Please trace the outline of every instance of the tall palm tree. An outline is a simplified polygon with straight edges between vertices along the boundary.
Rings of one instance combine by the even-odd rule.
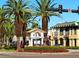
[[[54,0],[34,0],[37,2],[33,5],[32,6],[32,7],[36,14],[36,16],[41,16],[42,20],[42,31],[43,29],[46,33],[45,32],[44,36],[47,37],[48,27],[48,21],[50,21],[50,16],[56,16],[60,17],[61,16],[57,13],[53,11],[48,11],[47,12],[48,8],[52,8],[57,4],[52,2],[54,2]],[[37,4],[36,5],[36,3],[37,3]]]
[[[5,15],[4,10],[3,8],[0,8],[0,42],[4,42],[4,38],[5,30],[4,26],[5,22],[5,17],[4,13]]]
[[[29,20],[33,17],[32,16],[30,12],[23,12],[23,20],[24,22],[22,30],[23,30],[23,43],[24,41],[23,48],[26,42],[25,40],[26,38],[26,34],[27,36],[26,32],[28,31],[26,31],[28,27],[28,24],[33,20]]]
[[[3,44],[4,42],[5,44],[6,39],[5,36],[6,34],[8,38],[8,33],[10,37],[11,34],[10,33],[14,33],[12,31],[12,24],[8,18],[6,16],[6,12],[3,7],[3,5],[1,9],[0,7],[0,38]],[[11,31],[10,32],[8,31],[10,30]],[[6,33],[6,29],[7,31]],[[9,25],[9,23],[10,23],[10,24]],[[8,30],[7,29],[8,29],[10,29]]]
[[[23,37],[23,30],[24,32],[26,28],[25,25],[26,24],[24,20],[24,19],[26,15],[27,11],[26,9],[28,8],[27,5],[27,0],[9,0],[5,3],[7,4],[3,6],[5,6],[6,13],[7,11],[9,16],[10,15],[11,16],[12,15],[16,16],[14,17],[15,21],[14,24],[15,22],[15,35],[16,35],[18,39],[17,40],[17,49],[20,49],[20,45],[19,40],[22,35]],[[27,20],[26,18],[25,20]]]

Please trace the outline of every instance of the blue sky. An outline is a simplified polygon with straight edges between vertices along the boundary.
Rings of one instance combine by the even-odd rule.
[[[79,15],[76,13],[63,13],[60,15],[64,18],[63,19],[53,16],[51,17],[51,21],[49,23],[49,27],[48,28],[52,27],[53,26],[58,23],[66,22],[75,21],[79,21]],[[79,0],[57,0],[53,1],[57,3],[58,4],[54,7],[58,7],[59,4],[63,5],[63,8],[67,9],[65,8],[70,9],[76,9],[77,11],[79,4]],[[7,0],[0,0],[0,6],[1,6],[6,3],[4,2]],[[40,24],[41,26],[41,21],[39,22]],[[33,1],[34,0],[32,0],[32,1]],[[38,18],[37,17],[37,19],[38,19]]]

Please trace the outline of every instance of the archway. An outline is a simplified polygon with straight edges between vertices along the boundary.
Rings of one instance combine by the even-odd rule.
[[[63,45],[64,44],[63,39],[64,38],[60,38],[60,45]]]
[[[58,45],[58,40],[59,39],[55,38],[55,45]]]
[[[69,38],[65,38],[66,42],[66,46],[69,46]]]
[[[75,38],[74,40],[75,42],[74,41],[75,45],[76,46],[78,45],[76,44],[77,42]]]

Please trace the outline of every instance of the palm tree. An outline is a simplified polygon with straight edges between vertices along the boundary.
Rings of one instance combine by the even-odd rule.
[[[14,33],[12,32],[12,23],[10,22],[10,19],[7,18],[6,16],[6,12],[3,7],[2,8],[0,8],[0,38],[2,42],[1,43],[5,43],[6,39],[5,35],[8,37],[11,35],[10,33]],[[8,31],[6,32],[6,30]],[[9,29],[10,26],[10,29]],[[8,36],[9,33],[9,36]],[[9,31],[10,30],[10,32]],[[7,29],[8,29],[8,30]]]
[[[40,27],[38,21],[34,20],[33,19],[31,28],[39,28]]]
[[[27,33],[26,35],[26,32],[28,31],[26,31],[28,27],[28,25],[32,20],[31,19],[32,17],[31,12],[27,11],[29,12],[23,12],[23,20],[24,22],[22,30],[23,30],[23,43],[24,41],[23,48],[26,42],[25,41]]]
[[[14,24],[10,21],[12,20],[7,20],[9,21],[6,21],[4,25],[5,29],[5,38],[7,42],[7,45],[11,45],[9,43],[9,41],[12,41],[12,39],[14,32]]]
[[[28,8],[27,5],[27,0],[9,0],[5,3],[7,4],[3,6],[5,6],[6,13],[7,12],[9,13],[7,14],[11,16],[12,15],[16,16],[14,17],[15,21],[14,20],[15,28],[15,34],[17,37],[17,49],[20,49],[20,45],[19,40],[20,42],[20,37],[24,36],[23,35],[23,30],[24,32],[27,26],[25,26],[26,24],[24,20],[28,20],[26,19],[24,19],[26,15],[27,11],[26,9]]]
[[[35,0],[37,4],[35,6],[35,3],[32,7],[36,14],[36,16],[41,16],[42,20],[42,31],[43,29],[46,33],[45,32],[44,36],[47,37],[48,27],[48,21],[50,21],[50,16],[56,16],[60,17],[61,16],[57,13],[53,11],[48,11],[47,12],[48,8],[53,8],[55,4],[56,6],[56,3],[53,4],[54,0]]]
[[[4,13],[5,15],[4,10],[3,8],[0,8],[0,39],[1,43],[4,43],[4,38],[5,30],[4,26],[5,22],[5,17]]]

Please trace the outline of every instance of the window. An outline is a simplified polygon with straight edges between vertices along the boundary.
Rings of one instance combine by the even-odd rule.
[[[60,35],[63,35],[63,31],[64,30],[60,29]]]
[[[55,45],[58,45],[58,40],[55,40]]]
[[[35,37],[37,37],[37,34],[35,33],[32,35]]]
[[[56,31],[54,32],[55,36],[58,36],[58,32]]]
[[[66,35],[69,35],[69,31],[66,31]]]
[[[28,46],[29,45],[29,41],[26,41],[26,45]]]
[[[69,35],[69,29],[66,29],[65,35]]]
[[[60,38],[60,45],[63,45],[63,40],[64,39]]]
[[[75,43],[75,46],[77,46],[77,45],[76,42],[77,43],[76,39],[74,39]]]
[[[74,35],[76,35],[76,29],[74,29]]]
[[[72,36],[72,32],[73,32],[71,28],[71,34]]]

